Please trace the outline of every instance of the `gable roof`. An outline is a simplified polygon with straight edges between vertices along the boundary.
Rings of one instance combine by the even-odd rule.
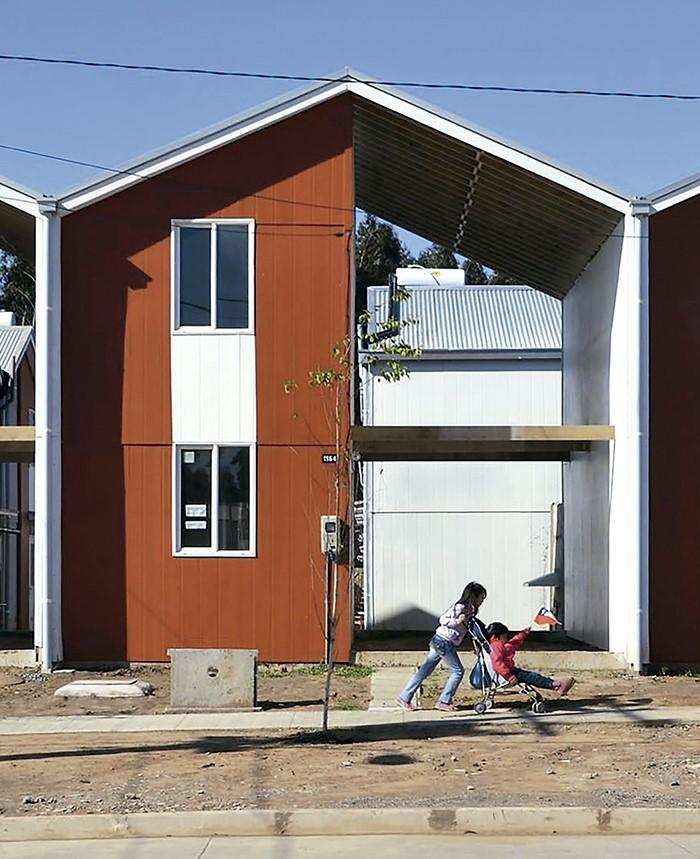
[[[72,212],[338,96],[348,94],[352,97],[354,140],[356,205],[408,230],[452,249],[559,298],[565,294],[630,207],[626,195],[478,128],[434,106],[380,84],[350,69],[264,104],[74,188],[58,198],[61,210]]]
[[[562,307],[560,301],[526,286],[511,285],[456,287],[409,287],[409,298],[400,304],[402,319],[416,319],[418,323],[404,327],[401,337],[413,347],[422,349],[424,353],[447,352],[491,352],[560,351],[562,347]],[[371,328],[387,320],[389,308],[388,286],[373,286],[368,289],[367,306],[372,318]],[[370,351],[382,351],[380,345]]]
[[[449,113],[352,70],[347,69],[236,116],[114,170],[108,171],[57,196],[59,214],[69,214],[203,155],[344,94],[352,98],[356,205],[408,230],[558,297],[564,296],[630,207],[627,195],[471,124]],[[17,207],[36,216],[40,197],[26,189]]]

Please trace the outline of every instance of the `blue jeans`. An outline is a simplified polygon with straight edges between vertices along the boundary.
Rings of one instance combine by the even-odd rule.
[[[519,683],[527,684],[532,686],[551,690],[553,687],[553,680],[538,673],[516,668],[515,668],[513,672]]]
[[[430,648],[428,656],[401,693],[400,698],[406,702],[410,702],[415,693],[426,678],[431,675],[438,665],[443,659],[452,672],[440,696],[439,701],[445,704],[450,704],[459,685],[464,675],[464,668],[453,644],[440,636],[434,635],[430,642]]]

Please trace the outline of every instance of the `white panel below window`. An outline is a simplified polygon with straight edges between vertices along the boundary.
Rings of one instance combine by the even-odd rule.
[[[225,443],[234,440],[256,441],[255,336],[248,334],[208,334],[171,334],[171,372],[173,439],[174,443]]]

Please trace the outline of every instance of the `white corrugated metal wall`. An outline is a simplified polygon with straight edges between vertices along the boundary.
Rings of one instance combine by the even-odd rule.
[[[485,620],[501,620],[513,628],[525,626],[550,595],[549,588],[524,587],[524,582],[549,572],[551,506],[562,501],[562,466],[555,462],[387,462],[365,464],[365,600],[366,624],[369,629],[428,630],[435,625],[435,616],[458,597],[465,583],[475,578],[485,585],[490,595],[481,613]],[[546,357],[520,352],[507,357],[436,359],[435,354],[411,363],[411,376],[393,384],[379,378],[381,363],[362,370],[363,423],[377,425],[517,425],[561,423],[561,362],[551,350]]]

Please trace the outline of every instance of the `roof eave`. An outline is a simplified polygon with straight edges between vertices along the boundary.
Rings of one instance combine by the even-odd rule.
[[[35,217],[38,213],[38,201],[44,198],[44,195],[20,184],[4,177],[0,176],[0,202],[25,213]]]
[[[415,117],[438,130],[446,130],[449,135],[450,129],[438,129],[436,124],[453,126],[451,136],[503,159],[599,202],[618,212],[628,213],[631,197],[621,190],[608,186],[569,167],[558,163],[538,152],[521,146],[492,132],[464,122],[460,117],[407,94],[393,87],[378,83],[358,72],[348,69],[350,79],[349,90],[359,96],[368,98],[377,103],[384,101],[377,94],[411,105],[416,110],[435,117],[434,123],[427,121],[427,117]]]
[[[700,194],[700,173],[696,173],[661,188],[650,194],[646,195],[646,199],[650,201],[652,214],[674,206],[684,201]]]

